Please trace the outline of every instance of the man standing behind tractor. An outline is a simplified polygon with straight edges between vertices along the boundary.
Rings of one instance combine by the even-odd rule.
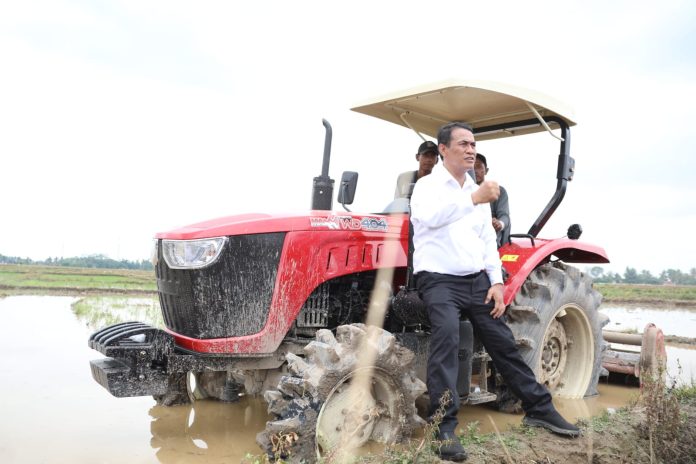
[[[510,219],[508,195],[505,189],[500,185],[500,194],[498,198],[490,203],[492,218],[492,223],[497,235],[497,245],[500,247],[509,240],[511,225]],[[485,180],[485,176],[489,170],[485,156],[477,152],[474,169],[476,178],[476,183],[480,185]]]
[[[416,155],[416,159],[419,163],[419,169],[415,171],[408,171],[399,175],[397,182],[394,198],[410,198],[413,187],[417,180],[431,173],[432,169],[438,163],[438,156],[437,145],[431,141],[426,141],[421,144]]]
[[[579,436],[579,429],[565,420],[555,409],[549,391],[537,382],[533,372],[520,356],[510,329],[501,318],[505,311],[501,266],[489,209],[485,204],[499,198],[499,185],[493,181],[483,181],[479,186],[467,172],[475,167],[476,149],[472,127],[465,123],[455,122],[441,127],[438,133],[438,148],[444,162],[416,184],[411,200],[414,235],[414,269],[418,291],[428,309],[432,332],[427,367],[427,385],[430,398],[429,413],[431,418],[440,406],[441,398],[448,392],[450,397],[436,437],[442,444],[437,451],[441,458],[462,462],[467,456],[455,433],[460,402],[457,392],[459,332],[459,317],[467,317],[506,384],[521,401],[526,414],[522,422],[528,425],[544,427],[562,435]]]

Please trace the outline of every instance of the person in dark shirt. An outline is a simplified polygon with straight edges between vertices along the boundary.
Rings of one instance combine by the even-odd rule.
[[[506,190],[501,186],[499,186],[500,191],[500,195],[497,200],[491,202],[490,205],[492,216],[492,223],[497,235],[497,244],[498,248],[509,241],[511,227],[508,196]],[[480,185],[485,181],[485,176],[489,170],[485,156],[477,152],[474,168],[476,183]]]

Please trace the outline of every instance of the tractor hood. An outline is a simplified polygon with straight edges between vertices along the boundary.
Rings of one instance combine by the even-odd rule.
[[[563,119],[569,127],[575,125],[573,112],[570,107],[553,98],[537,92],[505,84],[486,81],[453,80],[454,79],[398,92],[371,100],[355,107],[351,110],[410,128],[420,133],[435,137],[440,126],[452,121],[462,121],[471,124],[475,131],[477,140],[486,140],[538,132],[547,130],[542,124],[528,124],[521,127],[513,123],[544,117],[555,117]],[[505,129],[508,124],[512,129]]]
[[[307,230],[320,231],[350,231],[401,234],[403,223],[406,215],[387,215],[371,214],[367,215],[326,211],[312,211],[305,214],[246,214],[223,217],[193,224],[155,235],[156,239],[187,240],[226,236]]]

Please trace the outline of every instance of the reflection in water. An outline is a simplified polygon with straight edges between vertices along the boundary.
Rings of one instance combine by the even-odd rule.
[[[106,296],[88,296],[78,300],[72,304],[72,309],[75,315],[86,324],[88,328],[95,331],[107,326],[122,322],[135,321],[144,322],[157,327],[164,328],[158,297],[142,297]]]
[[[248,452],[257,456],[261,452],[255,442],[256,434],[264,429],[268,417],[263,399],[244,396],[239,402],[231,403],[203,400],[190,405],[171,407],[155,406],[150,409],[152,438],[150,444],[156,450],[156,456],[161,463],[180,463],[239,462]]]

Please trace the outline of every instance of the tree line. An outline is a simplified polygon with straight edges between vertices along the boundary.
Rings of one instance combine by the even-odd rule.
[[[115,260],[101,254],[92,255],[81,257],[70,257],[66,258],[62,257],[50,257],[45,260],[33,260],[28,258],[12,257],[0,254],[0,264],[21,264],[70,267],[92,268],[125,269],[153,270],[153,264],[148,260],[135,261],[123,260]]]
[[[663,270],[657,277],[647,270],[643,270],[639,271],[635,268],[627,267],[622,275],[617,272],[605,272],[603,268],[598,265],[587,270],[595,282],[604,283],[648,284],[696,285],[696,268],[692,268],[687,273],[677,269],[671,269]]]

